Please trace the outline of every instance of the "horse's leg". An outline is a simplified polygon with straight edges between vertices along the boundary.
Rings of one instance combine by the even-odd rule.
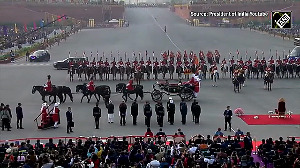
[[[83,99],[85,96],[84,94],[81,99],[81,104]]]

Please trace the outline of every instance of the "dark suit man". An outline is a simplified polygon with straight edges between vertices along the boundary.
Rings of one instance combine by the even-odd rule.
[[[223,131],[227,131],[227,122],[229,126],[229,131],[231,131],[231,125],[232,111],[230,108],[230,106],[227,106],[227,109],[225,110],[223,116],[224,114],[225,120],[225,130]]]
[[[131,106],[131,114],[133,118],[133,125],[137,125],[137,121],[138,111],[138,105],[136,101],[134,101]]]
[[[66,112],[67,124],[67,133],[73,132],[72,129],[72,125],[70,124],[74,121],[72,121],[72,116],[71,107],[68,107],[68,111]]]
[[[193,111],[192,110],[193,106],[197,104],[198,103],[196,99],[194,99],[194,101],[191,105],[192,119],[193,123],[195,121],[195,117]]]
[[[16,107],[16,111],[17,121],[17,129],[24,129],[22,126],[23,113],[21,105],[21,103],[18,103],[18,107]]]
[[[147,125],[147,127],[150,127],[150,123],[152,114],[152,109],[148,101],[147,100],[145,106],[144,104],[144,109],[145,121],[145,125]]]
[[[125,127],[126,121],[125,117],[126,119],[126,114],[127,106],[124,101],[120,104],[119,108],[120,116],[120,123],[121,127],[123,124]]]
[[[101,117],[101,109],[99,107],[99,103],[96,103],[96,105],[93,109],[93,114],[95,121],[95,125],[96,125],[95,129],[99,129],[99,120]]]
[[[180,110],[182,118],[182,121],[181,119],[182,124],[184,124],[185,126],[186,122],[187,110],[187,105],[183,100],[180,104]]]
[[[200,120],[201,108],[199,104],[197,103],[199,102],[195,102],[195,103],[192,107],[192,112],[194,115],[195,121],[194,119],[195,123],[195,124],[199,124]]]
[[[155,109],[157,116],[157,121],[159,126],[162,127],[163,127],[163,118],[165,114],[165,110],[161,102],[159,102],[155,105]]]

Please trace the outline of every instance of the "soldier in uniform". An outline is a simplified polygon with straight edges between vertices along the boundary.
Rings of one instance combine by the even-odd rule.
[[[235,64],[234,57],[232,57],[230,61],[230,65],[234,65]]]
[[[106,68],[110,66],[109,65],[108,58],[106,58],[106,62],[105,60],[104,64]]]
[[[277,65],[278,65],[282,64],[282,60],[280,59],[280,55],[279,57],[276,61]]]
[[[263,59],[261,61],[262,65],[266,64],[266,61],[264,56]]]
[[[93,81],[93,77],[91,77],[91,79],[89,83],[87,84],[87,88],[90,92],[94,92],[95,88],[95,86]]]
[[[100,57],[100,59],[97,64],[98,64],[98,65],[100,68],[103,64],[102,57]]]
[[[243,67],[244,62],[242,58],[241,57],[239,61],[237,61],[241,67],[242,65]]]
[[[49,74],[47,77],[47,81],[45,85],[44,86],[44,90],[47,92],[51,92],[52,90],[51,76]]]
[[[158,73],[159,69],[159,63],[157,59],[157,57],[153,63],[153,70],[155,70],[153,73],[155,81],[156,79],[157,81],[157,75],[159,72]]]
[[[172,98],[170,97],[169,96],[169,101],[167,103],[168,120],[168,121],[170,124],[171,125],[175,124],[174,123],[175,108],[175,105]]]
[[[118,63],[118,67],[123,67],[124,65],[123,60],[122,62],[122,58],[120,58],[120,61]]]
[[[250,66],[251,64],[252,66],[252,62],[251,57],[247,60],[249,61],[246,61],[246,65]]]
[[[227,64],[225,57],[222,61],[222,64],[225,64],[223,65]]]
[[[136,68],[138,64],[137,58],[135,58],[135,60],[133,62],[133,66],[136,70]]]
[[[163,127],[163,119],[165,112],[165,110],[161,102],[157,102],[157,104],[155,106],[155,111],[157,115],[157,121],[159,126],[162,127]]]
[[[272,55],[269,61],[269,64],[274,64],[275,60],[274,62],[273,57]]]
[[[114,57],[112,62],[111,63],[112,67],[116,66],[116,64],[115,57]]]

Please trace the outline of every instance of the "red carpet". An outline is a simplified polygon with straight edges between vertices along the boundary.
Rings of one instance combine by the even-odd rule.
[[[239,117],[243,120],[243,121],[249,125],[300,125],[300,116],[299,114],[295,114],[290,117],[292,118],[280,118],[278,119],[277,117],[269,118],[269,115],[243,115]],[[258,119],[253,118],[256,116],[258,116]]]

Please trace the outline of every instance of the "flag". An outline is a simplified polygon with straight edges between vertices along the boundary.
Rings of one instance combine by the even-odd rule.
[[[37,28],[36,24],[37,23],[33,22],[34,30],[38,29]]]
[[[24,24],[24,32],[27,32],[27,26],[28,25]]]
[[[5,26],[3,26],[3,35],[6,36],[7,36],[7,27]]]
[[[17,33],[18,33],[18,31],[17,24],[15,22],[14,28],[14,32]]]

